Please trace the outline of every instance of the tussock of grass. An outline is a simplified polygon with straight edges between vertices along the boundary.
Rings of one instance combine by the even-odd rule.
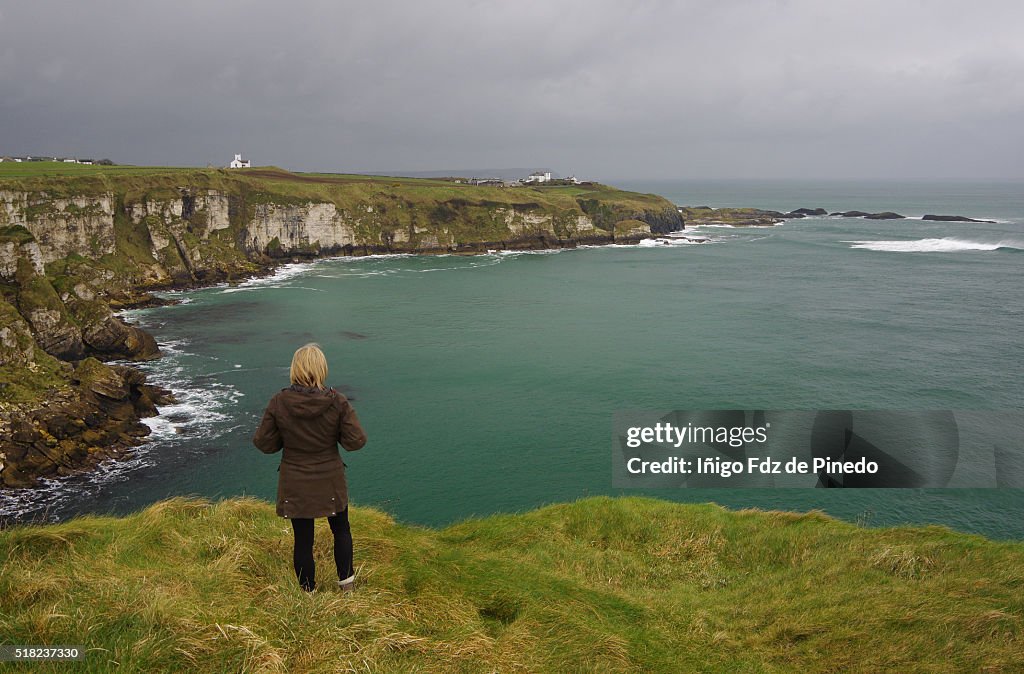
[[[85,516],[57,525],[15,527],[0,532],[0,633],[8,644],[85,644],[89,655],[76,671],[374,671],[534,672],[557,671],[772,671],[1016,671],[1024,657],[1024,544],[995,542],[938,528],[863,529],[816,514],[730,512],[716,506],[673,504],[650,499],[601,497],[510,515],[471,520],[438,531],[401,525],[379,510],[352,509],[360,590],[350,595],[335,591],[330,532],[324,520],[317,522],[316,558],[322,590],[310,596],[299,589],[291,568],[291,530],[268,503],[246,497],[215,502],[175,497],[125,518]],[[67,671],[69,664],[41,665],[39,671]]]

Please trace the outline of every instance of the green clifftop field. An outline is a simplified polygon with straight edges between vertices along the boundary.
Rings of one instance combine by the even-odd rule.
[[[460,254],[499,249],[529,249],[626,242],[684,227],[676,207],[660,196],[622,191],[595,183],[507,187],[482,186],[447,180],[294,173],[271,167],[238,170],[92,166],[46,162],[0,163],[0,488],[32,486],[42,476],[67,475],[132,446],[149,430],[138,418],[155,415],[158,406],[171,401],[167,392],[148,385],[137,369],[103,364],[113,359],[142,360],[160,357],[154,337],[121,321],[112,310],[154,300],[148,291],[234,281],[271,271],[279,262],[333,255],[362,255],[375,253]]]
[[[291,566],[291,530],[269,503],[245,497],[217,502],[185,498],[166,500],[125,518],[85,516],[61,524],[20,526],[0,531],[0,633],[8,644],[84,644],[86,662],[35,665],[33,671],[181,671],[324,672],[329,671],[422,672],[739,672],[1018,671],[1024,655],[1024,544],[992,541],[939,528],[864,529],[820,515],[726,510],[714,505],[680,505],[649,499],[600,497],[519,514],[488,517],[436,530],[400,525],[380,511],[356,507],[352,513],[360,589],[350,596],[335,591],[327,522],[318,520],[315,552],[322,591],[307,596],[298,587]]]

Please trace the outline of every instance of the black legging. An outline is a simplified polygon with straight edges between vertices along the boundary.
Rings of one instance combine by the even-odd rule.
[[[293,556],[294,569],[300,584],[305,591],[312,591],[315,587],[315,562],[313,556],[314,528],[314,518],[291,518],[295,538]],[[353,546],[347,508],[341,512],[327,518],[334,537],[334,546],[333,551],[339,579],[344,580],[353,575]]]

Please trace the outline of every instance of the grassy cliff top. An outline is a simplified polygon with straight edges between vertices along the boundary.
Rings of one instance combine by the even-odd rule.
[[[300,201],[367,201],[376,196],[400,197],[411,202],[463,199],[477,203],[516,204],[527,207],[577,208],[576,198],[592,199],[638,210],[674,207],[661,196],[624,191],[603,184],[503,187],[473,185],[442,179],[412,178],[347,174],[295,173],[271,166],[246,169],[112,166],[67,164],[55,162],[2,162],[0,166],[0,189],[46,192],[53,196],[93,195],[108,192],[126,195],[131,200],[169,196],[182,188],[213,189],[229,192],[241,190],[257,194],[261,192]]]
[[[84,671],[158,671],[463,671],[468,672],[661,671],[666,672],[1015,671],[1024,656],[1024,544],[992,541],[939,528],[863,529],[816,513],[732,512],[713,505],[679,505],[651,499],[600,497],[515,515],[491,516],[436,530],[398,524],[381,511],[355,507],[351,513],[361,588],[350,596],[328,589],[307,596],[298,587],[291,566],[291,529],[269,503],[245,497],[213,503],[195,498],[171,498],[125,518],[85,516],[57,525],[15,527],[0,532],[0,635],[13,644],[83,644],[88,650]],[[318,580],[324,588],[335,582],[327,523],[317,520]],[[61,665],[36,665],[39,671],[66,671]]]

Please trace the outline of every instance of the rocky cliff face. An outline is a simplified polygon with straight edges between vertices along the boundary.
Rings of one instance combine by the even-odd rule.
[[[366,184],[268,171],[264,181],[225,180],[216,186],[155,184],[152,190],[93,188],[91,193],[68,195],[66,186],[57,197],[46,190],[0,189],[0,227],[25,229],[31,240],[0,243],[0,271],[8,277],[16,271],[15,258],[29,257],[39,274],[78,258],[114,273],[105,286],[107,292],[130,294],[132,289],[209,282],[253,273],[272,259],[339,254],[452,252],[470,248],[521,248],[607,242],[682,229],[684,223],[677,210],[663,198],[619,192],[599,185],[592,194],[564,194],[557,189],[454,187],[446,184],[388,184],[380,180]],[[649,228],[617,227],[617,222],[642,222]]]
[[[0,365],[4,365],[17,368],[26,367],[35,360],[36,343],[30,328],[14,306],[5,301],[0,301]]]
[[[0,298],[0,487],[23,487],[33,485],[39,477],[57,474],[66,475],[109,456],[118,455],[150,431],[138,418],[156,414],[156,404],[170,401],[167,392],[147,385],[141,372],[124,366],[108,366],[95,359],[83,357],[90,352],[116,357],[148,357],[158,353],[153,337],[116,319],[105,304],[90,305],[89,312],[69,310],[47,279],[38,274],[27,258],[19,258],[14,275],[5,277],[5,296]],[[6,297],[14,286],[14,304]]]
[[[63,275],[53,278],[46,276],[41,246],[20,226],[0,228],[0,280],[3,302],[16,308],[18,316],[29,328],[37,346],[50,355],[65,360],[77,360],[89,355],[111,358],[146,359],[158,356],[158,350],[151,336],[138,329],[127,325],[115,317],[104,297],[108,285],[114,278],[114,273],[79,264],[76,268],[77,274],[73,278]],[[16,330],[21,329],[9,321],[2,328]]]
[[[147,386],[141,373],[131,368],[108,366],[91,357],[140,359],[155,357],[160,353],[152,336],[115,318],[106,296],[116,273],[88,263],[116,253],[112,197],[56,199],[47,204],[40,195],[0,192],[0,374],[0,487],[31,487],[39,477],[71,473],[126,450],[149,431],[138,418],[156,413],[154,400],[167,400],[165,392]]]
[[[255,205],[254,216],[244,229],[243,244],[245,251],[250,255],[263,253],[276,255],[296,253],[314,253],[322,250],[333,251],[355,246],[360,243],[355,230],[356,222],[338,210],[334,203],[318,203],[282,205],[271,203]]]
[[[41,260],[45,264],[57,261],[74,254],[91,258],[113,253],[115,249],[114,220],[114,194],[108,193],[90,196],[55,197],[45,191],[31,192],[0,190],[0,226],[22,226],[31,233],[39,248]]]

